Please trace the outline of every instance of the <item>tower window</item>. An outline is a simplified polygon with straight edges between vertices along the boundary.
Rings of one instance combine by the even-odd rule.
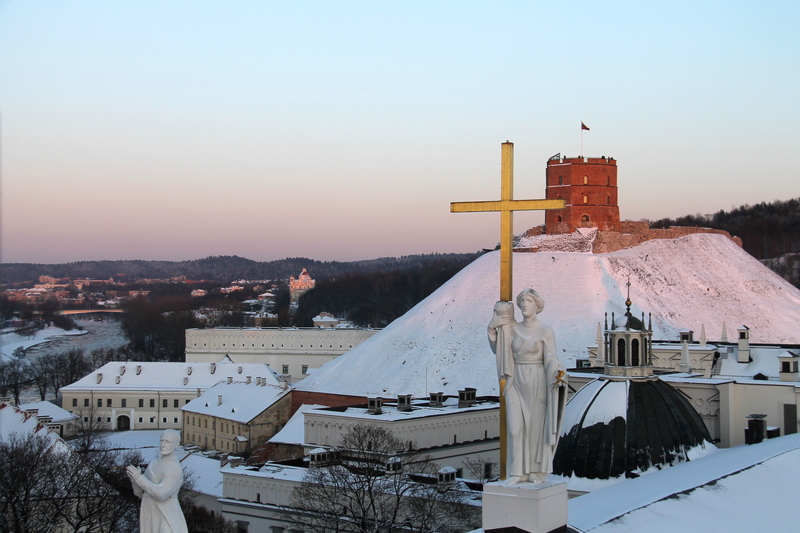
[[[583,202],[584,204],[588,204],[588,195],[584,195],[583,198]]]
[[[561,185],[563,185],[563,177],[561,176],[559,176],[558,180],[558,184]]]
[[[583,178],[583,182],[584,184],[588,184],[588,177],[586,174]]]
[[[559,214],[559,216],[557,216],[557,222],[560,223],[562,222],[562,218]]]
[[[611,201],[609,200],[611,200],[610,196],[611,195],[607,196],[607,205],[610,205],[611,203]]]
[[[607,177],[607,186],[610,186],[610,177]]]
[[[590,220],[590,219],[589,215],[582,215],[581,220],[584,222],[589,222]]]

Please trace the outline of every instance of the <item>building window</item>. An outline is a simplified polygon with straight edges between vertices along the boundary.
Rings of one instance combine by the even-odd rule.
[[[112,399],[107,399],[106,406],[108,407],[112,407]]]
[[[101,417],[97,417],[97,421],[98,423],[102,422],[102,418]]]
[[[162,417],[162,423],[167,423],[167,419],[166,417]]]
[[[167,399],[163,399],[162,403],[162,407],[165,408],[169,407],[168,406],[168,401]]]
[[[179,408],[179,401],[180,400],[176,399],[174,401],[174,408]]]
[[[611,195],[607,196],[607,205],[610,205],[611,203],[611,198],[610,196]]]
[[[584,204],[588,204],[588,195],[584,195],[583,198],[583,202]]]
[[[583,215],[581,219],[584,222],[588,222],[590,221],[590,217],[587,215]]]
[[[190,401],[190,399],[186,399],[185,402],[185,404],[188,404]]]
[[[111,422],[111,418],[109,417],[107,417],[106,422],[110,423]]]
[[[150,399],[149,402],[149,406],[150,408],[154,408],[155,406],[155,399]]]
[[[121,399],[121,407],[123,407],[123,408],[127,406],[127,404],[126,406],[127,402],[126,399]]]
[[[558,185],[563,185],[563,177],[561,176],[559,176],[558,181]]]
[[[583,182],[584,184],[588,184],[588,175],[585,175],[583,178]]]
[[[97,402],[97,407],[100,408],[102,407],[102,399],[98,399]]]
[[[86,417],[83,417],[84,422],[87,423],[88,423],[88,419],[89,421],[88,417],[84,416]]]
[[[138,402],[138,406],[139,408],[143,408],[144,406],[144,401],[143,399],[139,399]]]
[[[288,374],[289,372],[289,366],[287,365],[282,365],[282,374]]]
[[[138,420],[139,423],[143,423],[143,417],[139,417]]]
[[[72,406],[77,408],[78,402],[77,398],[73,398],[72,401]]]
[[[150,423],[154,423],[155,421],[155,417],[150,417]]]
[[[178,423],[178,419],[176,416],[173,420],[173,423]]]
[[[308,365],[302,365],[301,370],[302,368],[301,373],[305,375],[306,374],[307,374],[308,369]]]

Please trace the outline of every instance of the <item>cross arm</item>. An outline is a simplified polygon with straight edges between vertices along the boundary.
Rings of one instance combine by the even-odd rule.
[[[562,209],[566,207],[566,202],[562,199],[555,199],[553,200],[510,200],[488,201],[462,202],[452,202],[450,209],[451,213],[466,212],[522,211],[525,210],[541,210]]]

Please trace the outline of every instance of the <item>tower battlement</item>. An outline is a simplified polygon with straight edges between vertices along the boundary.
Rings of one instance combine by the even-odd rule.
[[[566,209],[547,211],[545,215],[546,234],[571,233],[578,228],[597,228],[604,231],[620,231],[620,219],[618,203],[617,170],[617,161],[610,157],[564,157],[559,154],[547,160],[546,177],[546,199],[562,199],[566,201]]]

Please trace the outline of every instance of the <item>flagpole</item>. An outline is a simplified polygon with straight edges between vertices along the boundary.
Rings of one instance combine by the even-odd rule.
[[[583,158],[583,123],[581,123],[581,142],[580,157]]]

